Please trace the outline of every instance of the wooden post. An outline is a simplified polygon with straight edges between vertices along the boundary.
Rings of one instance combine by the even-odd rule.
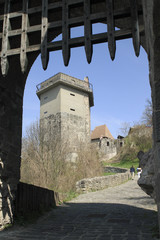
[[[48,65],[49,57],[49,51],[47,49],[48,30],[48,0],[42,0],[42,17],[41,34],[41,58],[43,69],[46,70]]]
[[[26,54],[27,48],[27,47],[29,44],[28,36],[27,33],[27,29],[29,24],[28,15],[28,0],[23,0],[23,5],[22,22],[22,27],[21,40],[21,44],[20,59],[21,69],[23,73],[26,71],[28,63],[27,52]]]
[[[62,51],[64,63],[65,66],[68,66],[70,58],[70,49],[69,42],[70,34],[70,30],[68,20],[69,11],[68,6],[67,0],[62,0]]]
[[[91,7],[90,4],[90,0],[84,0],[84,28],[85,44],[85,51],[88,63],[90,63],[92,58],[93,51],[92,40],[91,42],[92,36],[92,26],[90,18],[90,11]]]
[[[6,0],[5,2],[4,11],[4,16],[3,27],[2,40],[2,44],[1,61],[1,65],[2,75],[5,76],[7,75],[9,67],[9,64],[7,56],[7,51],[10,47],[8,35],[8,32],[11,28],[9,17],[10,7],[10,0]]]
[[[107,16],[107,22],[108,38],[108,47],[110,54],[111,59],[114,60],[115,56],[116,49],[115,34],[115,26],[114,22],[113,7],[113,0],[106,0],[106,4]]]
[[[138,16],[137,1],[135,0],[130,0],[131,13],[131,17],[132,31],[133,44],[136,56],[138,57],[140,52],[140,38],[139,27]]]

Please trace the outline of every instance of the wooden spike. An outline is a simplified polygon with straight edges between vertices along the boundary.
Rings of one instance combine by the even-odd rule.
[[[139,25],[138,16],[137,1],[135,0],[130,0],[131,13],[131,17],[132,31],[133,44],[136,56],[138,57],[140,52],[140,40]]]
[[[42,0],[42,17],[41,34],[41,58],[43,69],[46,70],[48,65],[49,57],[49,51],[47,49],[47,44],[48,28],[48,0]]]
[[[8,32],[11,28],[9,17],[10,7],[10,0],[6,0],[5,2],[4,13],[3,29],[2,38],[2,44],[1,61],[1,65],[2,75],[5,76],[7,75],[9,67],[9,64],[7,56],[7,51],[10,47],[8,36]]]
[[[68,9],[69,11],[68,6],[67,0],[62,0],[62,51],[64,63],[65,66],[68,66],[70,58],[70,49],[69,42],[70,34],[70,30],[68,20],[68,14],[69,16]]]
[[[107,23],[108,39],[108,47],[110,54],[111,59],[114,60],[115,56],[116,49],[115,34],[115,26],[114,22],[113,5],[113,0],[106,0],[106,4],[107,16]]]
[[[90,8],[91,8],[90,4],[90,0],[84,0],[84,28],[85,44],[85,51],[88,63],[90,63],[92,58],[93,51],[92,40],[91,42],[92,36],[92,26],[90,18]]]
[[[29,42],[27,33],[27,29],[29,24],[28,15],[28,0],[23,0],[23,5],[22,22],[22,27],[21,40],[21,44],[20,59],[21,69],[23,73],[26,71],[28,64],[27,51],[27,47],[29,44]]]

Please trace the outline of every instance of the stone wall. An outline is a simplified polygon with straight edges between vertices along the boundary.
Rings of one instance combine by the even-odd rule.
[[[123,183],[129,180],[130,178],[130,171],[125,169],[126,171],[127,172],[119,173],[118,173],[114,175],[104,176],[100,177],[90,178],[83,179],[77,182],[76,185],[76,191],[79,193],[84,192],[82,193],[93,191],[99,190],[110,187],[114,187],[115,186]]]
[[[55,138],[61,139],[61,141],[65,143],[66,141],[68,146],[70,145],[72,145],[74,149],[79,143],[80,142],[89,142],[90,137],[89,132],[89,120],[73,114],[65,113],[55,113],[57,114],[52,114],[45,118],[41,119],[41,123],[45,123],[45,128],[47,128],[47,132],[52,133],[52,135]]]
[[[65,113],[61,113],[61,138],[67,140],[67,142],[69,142],[74,145],[76,145],[80,142],[89,142],[90,136],[89,125],[90,119],[86,118],[83,118],[79,116],[72,114]]]

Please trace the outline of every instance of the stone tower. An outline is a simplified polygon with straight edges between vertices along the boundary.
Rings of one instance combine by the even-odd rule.
[[[56,136],[60,137],[61,141],[63,140],[70,144],[74,149],[79,142],[83,142],[90,141],[90,107],[94,106],[92,85],[89,82],[88,76],[81,80],[70,76],[63,73],[59,73],[41,83],[37,86],[37,95],[40,100],[40,119],[45,121],[50,122],[53,131]]]

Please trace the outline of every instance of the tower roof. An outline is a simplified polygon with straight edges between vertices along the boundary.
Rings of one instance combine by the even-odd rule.
[[[96,128],[92,131],[91,135],[91,139],[100,139],[101,137],[105,137],[110,139],[114,139],[114,138],[105,124],[103,125],[102,125],[95,127]]]

